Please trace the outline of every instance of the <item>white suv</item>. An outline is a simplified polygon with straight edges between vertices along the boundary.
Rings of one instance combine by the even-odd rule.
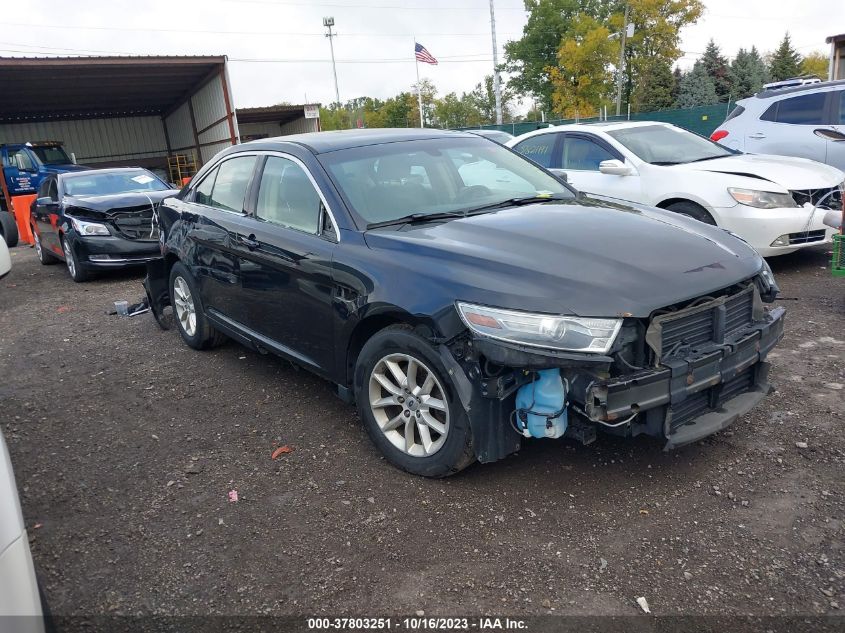
[[[783,89],[765,90],[752,97],[738,101],[736,107],[713,133],[710,138],[729,148],[756,154],[774,154],[807,158],[845,170],[845,79]]]

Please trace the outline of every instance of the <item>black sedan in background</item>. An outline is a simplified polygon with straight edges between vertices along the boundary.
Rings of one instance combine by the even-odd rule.
[[[179,192],[149,171],[141,168],[116,168],[54,174],[44,180],[31,207],[31,222],[37,254],[42,265],[64,260],[73,281],[84,282],[96,271],[142,265],[160,256],[158,226],[154,219],[161,200]]]
[[[589,444],[600,430],[624,436],[652,435],[669,447],[691,443],[733,422],[768,394],[766,354],[783,336],[783,308],[765,309],[778,292],[765,261],[746,243],[723,230],[668,211],[586,199],[550,173],[507,148],[470,134],[429,130],[362,130],[308,134],[252,142],[227,149],[208,162],[185,189],[160,205],[162,259],[149,264],[145,284],[155,316],[166,326],[165,306],[171,305],[182,340],[195,349],[210,348],[228,336],[259,351],[281,355],[337,384],[341,396],[355,402],[370,437],[393,464],[420,475],[445,477],[476,461],[489,462],[519,450],[522,438],[570,438]]]

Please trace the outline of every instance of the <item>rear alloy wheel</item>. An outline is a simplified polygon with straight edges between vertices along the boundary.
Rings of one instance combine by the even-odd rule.
[[[212,348],[225,341],[225,336],[214,329],[208,321],[204,313],[197,288],[188,270],[181,262],[177,262],[171,270],[170,279],[170,298],[174,313],[177,328],[186,344],[195,349],[199,350]]]
[[[52,254],[45,251],[42,245],[39,234],[38,234],[33,227],[32,232],[34,240],[35,249],[39,260],[42,265],[49,265],[55,263],[57,260]]]
[[[716,225],[716,223],[710,214],[705,208],[693,202],[687,201],[680,201],[667,206],[667,210],[687,216],[710,225]]]
[[[459,472],[475,461],[469,418],[462,404],[456,398],[453,380],[438,351],[424,338],[405,325],[394,325],[377,332],[364,345],[357,359],[355,371],[355,393],[359,414],[371,439],[393,465],[414,474],[430,477],[443,477]]]
[[[73,249],[69,239],[63,236],[61,240],[62,247],[68,271],[72,279],[76,282],[80,283],[88,280],[89,276],[88,273],[81,268],[79,261]]]

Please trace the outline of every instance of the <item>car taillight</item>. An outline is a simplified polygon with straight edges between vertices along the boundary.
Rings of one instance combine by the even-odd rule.
[[[711,134],[710,139],[715,142],[717,142],[729,135],[729,132],[726,130],[716,130]]]

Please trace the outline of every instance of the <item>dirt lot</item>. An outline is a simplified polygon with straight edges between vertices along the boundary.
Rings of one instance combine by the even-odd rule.
[[[403,474],[387,464],[370,444],[352,408],[336,398],[330,385],[277,359],[256,354],[232,343],[204,354],[185,347],[175,331],[161,331],[149,315],[122,318],[104,313],[114,300],[140,297],[142,273],[122,274],[80,285],[72,283],[62,265],[41,267],[31,249],[15,248],[12,273],[0,285],[0,418],[13,460],[35,561],[53,612],[59,614],[415,614],[639,614],[636,597],[645,596],[655,614],[841,614],[845,607],[845,423],[845,280],[832,280],[824,249],[772,261],[788,312],[787,337],[772,356],[776,394],[729,430],[696,445],[665,455],[654,442],[602,438],[587,448],[568,441],[535,441],[504,462],[473,467],[451,480],[430,481]],[[295,450],[272,461],[271,452],[284,444]],[[228,502],[228,491],[237,489],[239,502]]]

